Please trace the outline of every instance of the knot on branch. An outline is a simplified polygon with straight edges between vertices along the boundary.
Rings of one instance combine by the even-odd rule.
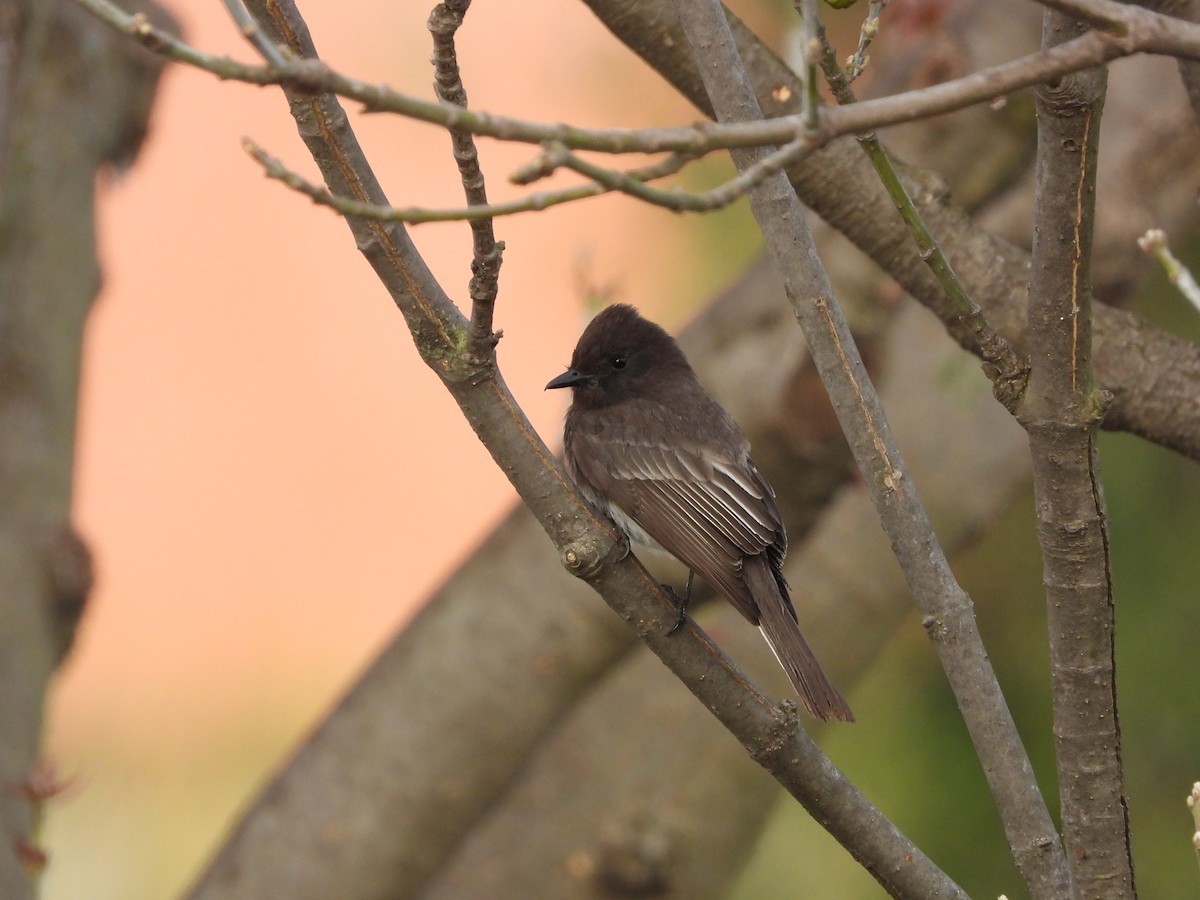
[[[473,335],[469,326],[456,325],[449,330],[449,336],[453,342],[453,347],[445,347],[443,334],[438,336],[438,342],[425,348],[419,340],[418,346],[426,360],[447,383],[466,384],[479,384],[496,376],[495,347],[503,332],[481,334],[478,339]]]
[[[613,549],[616,543],[587,538],[582,538],[568,542],[560,548],[560,560],[565,569],[573,575],[584,580],[588,580],[596,576],[609,557],[613,555]]]
[[[772,711],[773,724],[754,746],[748,748],[753,759],[761,765],[770,768],[767,763],[779,757],[791,743],[794,733],[801,727],[797,706],[791,699],[781,701]]]
[[[993,396],[1011,413],[1016,413],[1019,408],[1024,395],[1028,380],[1030,368],[1025,364],[1004,370],[989,364],[985,364],[985,371],[992,383]]]
[[[1027,403],[1021,404],[1015,414],[1018,423],[1031,434],[1052,435],[1065,432],[1093,432],[1099,428],[1114,400],[1112,392],[1097,387],[1082,393],[1065,406],[1052,406],[1044,403],[1036,404]]]
[[[1114,393],[1105,389],[1095,389],[1088,394],[1080,405],[1081,420],[1089,424],[1100,425],[1105,417],[1114,400]]]
[[[1039,86],[1035,92],[1038,113],[1068,118],[1084,113],[1095,112],[1098,103],[1102,102],[1107,76],[1104,67],[1098,67],[1066,75],[1056,80]]]
[[[932,641],[936,644],[940,644],[947,638],[948,632],[945,622],[939,617],[930,615],[926,615],[922,620],[922,626],[926,631]]]
[[[86,606],[94,580],[93,560],[90,550],[79,534],[67,523],[53,533],[49,543],[46,562],[50,585],[50,610],[54,631],[55,651],[59,660],[63,659],[71,647],[78,625]]]

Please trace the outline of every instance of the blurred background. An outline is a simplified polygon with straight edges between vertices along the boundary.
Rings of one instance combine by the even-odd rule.
[[[168,68],[144,153],[129,174],[102,187],[101,234],[105,287],[88,326],[75,515],[97,558],[98,585],[77,643],[53,694],[46,753],[70,787],[51,803],[43,837],[51,857],[43,885],[46,900],[168,898],[184,888],[253,794],[381,646],[515,501],[512,490],[412,347],[405,325],[336,216],[264,177],[239,143],[247,135],[309,178],[316,175],[277,91],[226,83],[180,66]],[[1126,436],[1106,435],[1101,444],[1113,535],[1125,752],[1141,888],[1146,896],[1184,896],[1197,887],[1185,794],[1200,775],[1200,703],[1187,687],[1197,627],[1195,537],[1200,483],[1193,464]],[[680,217],[605,197],[497,223],[507,246],[497,318],[504,378],[546,441],[556,447],[565,397],[541,388],[565,364],[595,297],[632,302],[671,329],[754,255],[758,245],[743,207],[710,217]],[[978,768],[916,616],[852,698],[857,714],[882,740],[844,729],[824,736],[830,754],[934,859],[978,857],[969,889],[1020,896]],[[459,39],[465,81],[473,106],[525,118],[625,126],[691,122],[695,113],[606,33],[581,4],[560,4],[514,23],[511,5],[477,3]],[[955,566],[976,601],[985,638],[1049,798],[1054,796],[1039,563],[1028,499]],[[302,7],[323,58],[351,75],[432,97],[426,3],[308,0]],[[459,206],[462,198],[446,136],[438,130],[381,116],[359,116],[355,128],[386,190],[397,205]],[[736,893],[739,898],[876,897],[879,889],[839,850],[816,872],[796,865],[796,843],[823,840],[800,808],[784,803]],[[471,248],[465,225],[418,227],[415,241],[450,294],[464,301]],[[190,42],[211,52],[253,59],[219,3],[176,5]],[[1179,334],[1200,338],[1200,321],[1157,279],[1138,310]],[[487,143],[481,150],[493,200],[512,196],[503,176],[530,157],[526,147]],[[961,753],[932,759],[905,736],[917,730],[958,734]],[[735,7],[769,31],[786,8],[743,2]]]

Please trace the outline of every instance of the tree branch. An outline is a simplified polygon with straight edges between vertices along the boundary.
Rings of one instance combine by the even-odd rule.
[[[1092,372],[1090,271],[1099,133],[1108,72],[1101,67],[1072,75],[1037,91],[1038,129],[1034,242],[1029,297],[1031,374],[1019,417],[1029,431],[1039,536],[1043,557],[1050,645],[1056,748],[1064,839],[1076,884],[1083,897],[1135,898],[1116,697],[1113,605],[1107,520],[1101,491],[1095,435],[1110,396],[1095,387]],[[1071,39],[1086,28],[1059,13],[1046,13],[1043,40],[1048,47]]]
[[[130,164],[140,146],[157,83],[159,61],[112,35],[74,7],[50,2],[8,4],[0,21],[0,45],[7,51],[0,97],[0,386],[0,652],[0,896],[21,900],[34,894],[33,882],[46,862],[34,832],[48,791],[40,758],[45,696],[52,677],[70,648],[91,587],[91,555],[71,523],[76,414],[84,325],[99,283],[94,216],[97,173],[103,168]]]
[[[472,278],[467,289],[472,302],[469,330],[472,356],[485,361],[500,337],[491,331],[504,243],[496,241],[491,217],[472,218],[470,224],[473,240]],[[429,28],[434,40],[435,90],[440,101],[464,108],[469,104],[458,63],[455,36],[470,5],[470,0],[449,0],[437,5],[429,17]],[[463,130],[450,130],[453,151],[469,207],[486,206],[488,201],[485,182],[473,136]]]
[[[254,19],[250,16],[241,0],[223,0],[225,6],[243,36],[259,53],[270,66],[279,67],[287,65],[287,61],[277,48],[263,32]]]
[[[476,112],[452,103],[426,101],[348,77],[309,57],[267,67],[249,66],[201,52],[138,17],[126,15],[107,0],[74,0],[105,21],[158,53],[218,75],[259,85],[276,84],[307,93],[325,91],[363,103],[371,111],[396,113],[460,132],[530,143],[549,144],[608,153],[675,152],[696,158],[719,149],[774,145],[785,158],[744,174],[740,185],[681,208],[681,192],[664,193],[640,189],[637,182],[609,169],[607,180],[625,185],[643,199],[670,208],[712,209],[729,201],[777,170],[776,166],[801,158],[843,135],[915,120],[985,102],[1108,60],[1141,52],[1160,52],[1200,59],[1200,27],[1146,10],[1121,8],[1120,27],[1110,32],[1090,32],[1072,42],[945,83],[847,107],[819,109],[819,127],[812,121],[818,109],[754,122],[653,129],[592,129],[532,122]]]
[[[267,177],[280,181],[295,191],[345,216],[379,221],[412,224],[452,221],[470,221],[544,210],[556,205],[603,194],[618,189],[596,181],[586,184],[557,190],[538,192],[510,201],[479,206],[438,209],[423,207],[396,207],[368,202],[333,194],[324,186],[315,184],[293,171],[249,138],[243,138],[243,148],[262,167]],[[625,175],[629,179],[646,182],[674,174],[682,168],[684,158],[673,153],[660,162],[630,171]],[[533,182],[559,167],[560,162],[550,158],[555,154],[549,152],[513,175],[517,183]]]

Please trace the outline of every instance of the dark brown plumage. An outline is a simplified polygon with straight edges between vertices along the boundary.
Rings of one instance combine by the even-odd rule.
[[[781,568],[788,541],[773,491],[750,459],[748,443],[734,419],[702,388],[674,338],[628,305],[614,305],[601,312],[587,327],[576,346],[569,370],[551,381],[546,388],[572,387],[573,400],[565,421],[565,460],[569,472],[586,498],[616,521],[636,543],[667,551],[711,584],[753,624],[758,625],[808,710],[816,717],[854,721],[848,705],[828,679],[800,631]]]

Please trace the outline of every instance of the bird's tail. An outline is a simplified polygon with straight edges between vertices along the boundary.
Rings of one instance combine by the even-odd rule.
[[[753,565],[751,559],[746,560],[743,575],[758,605],[760,618],[759,627],[771,649],[793,685],[807,710],[814,716],[823,720],[834,718],[853,723],[854,717],[848,704],[828,678],[801,632],[788,599],[766,560],[760,557],[761,564]]]

